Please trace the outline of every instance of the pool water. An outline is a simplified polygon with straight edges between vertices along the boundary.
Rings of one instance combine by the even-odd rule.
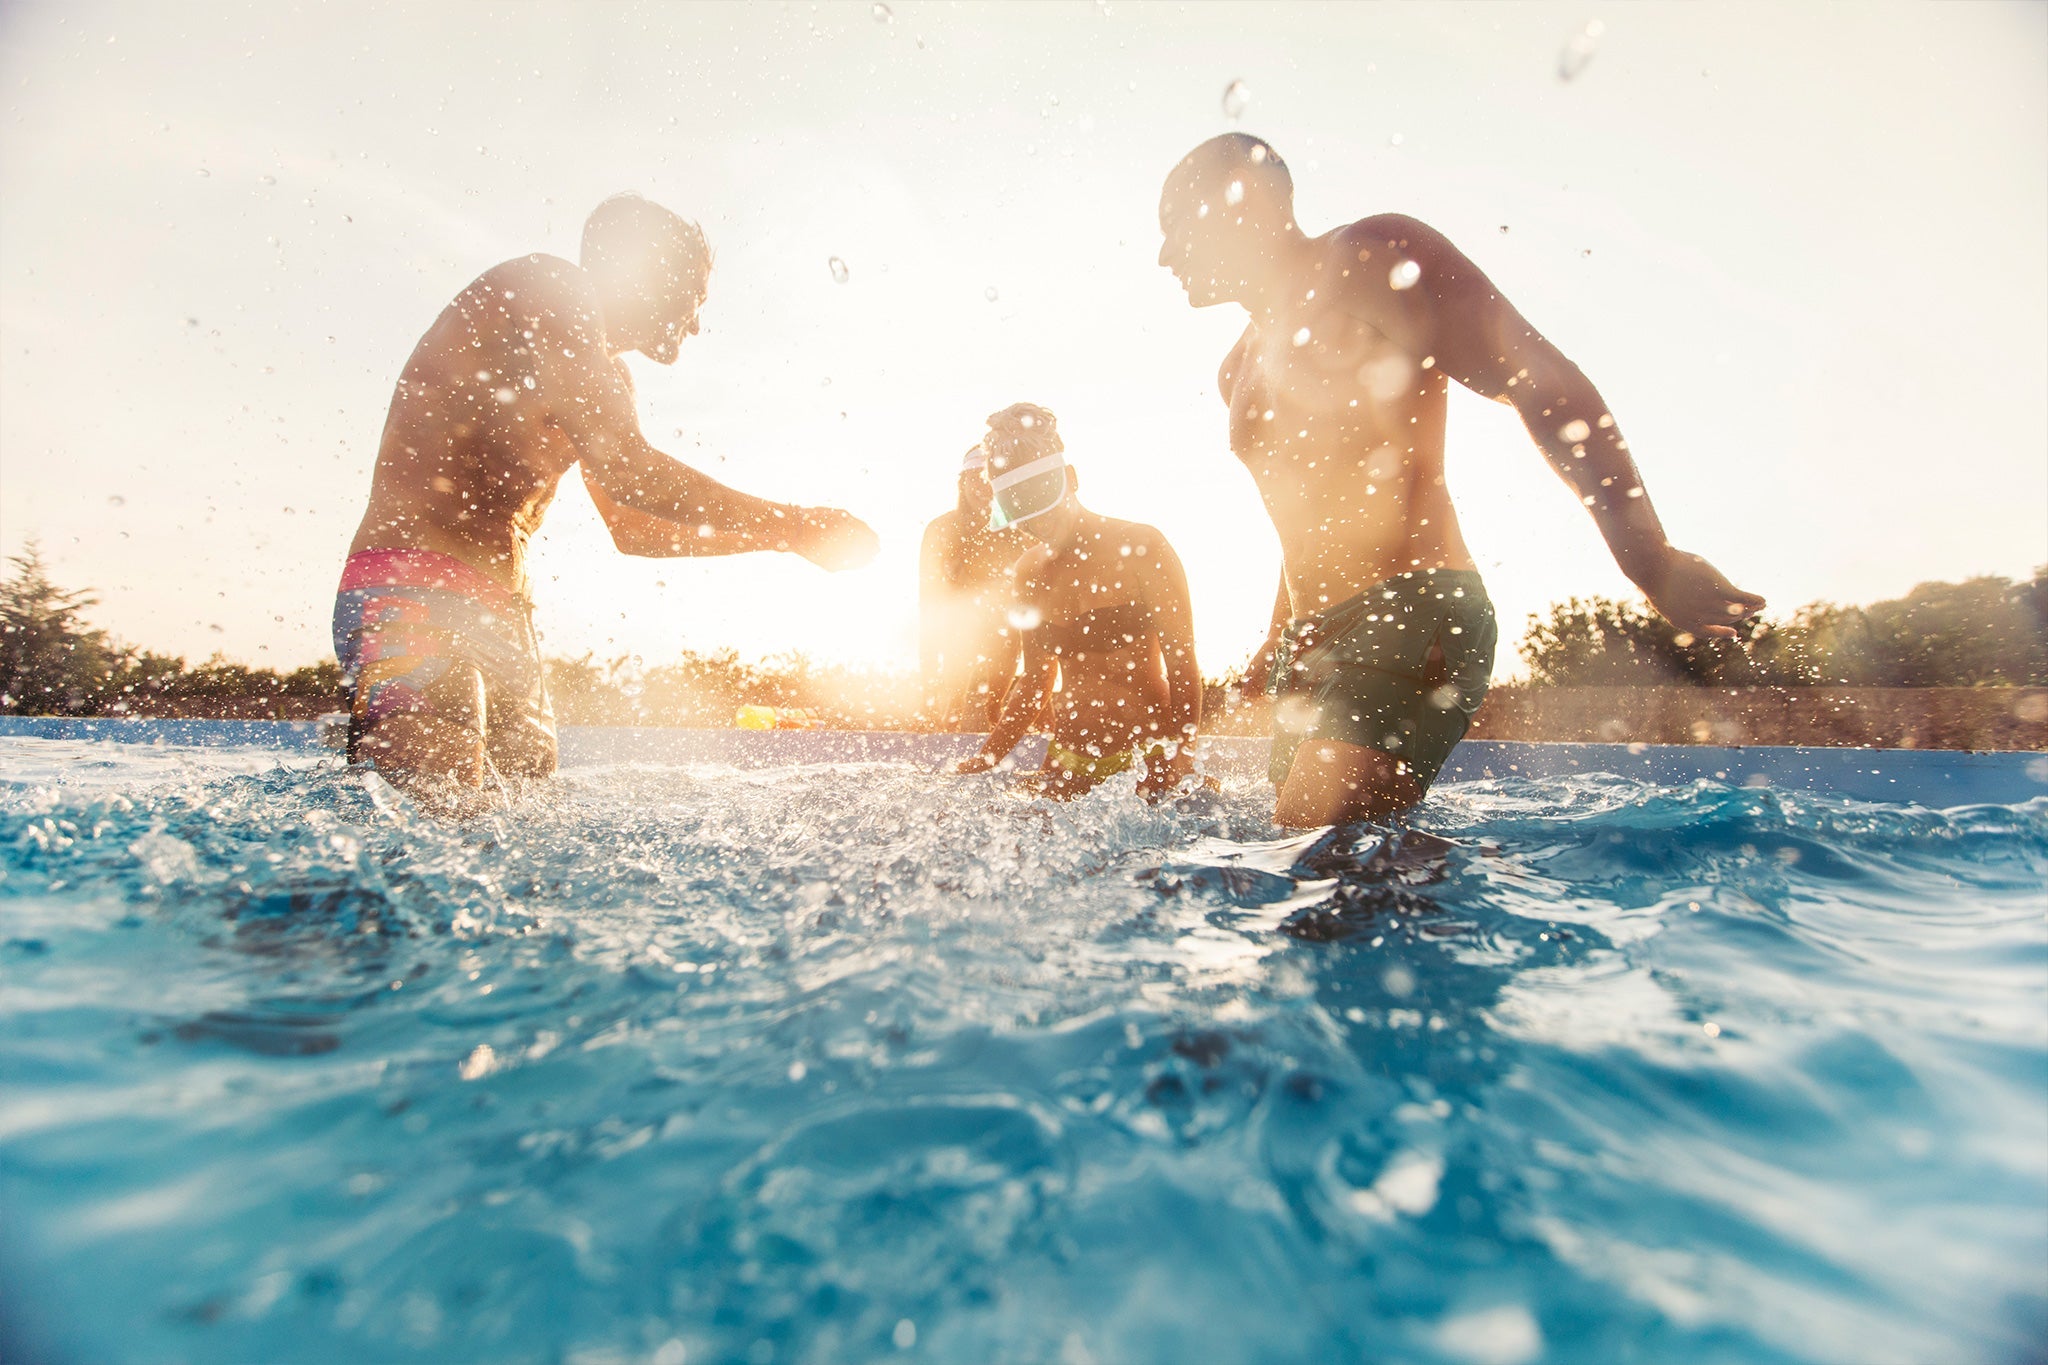
[[[1664,786],[1598,775],[1464,782],[1439,789],[1409,837],[1283,838],[1256,782],[1155,810],[1118,783],[1065,807],[907,762],[740,768],[710,763],[586,765],[513,814],[444,826],[331,757],[0,737],[0,1360],[63,1362],[1338,1361],[2029,1361],[2048,1332],[2048,799],[1937,810],[1703,781]]]

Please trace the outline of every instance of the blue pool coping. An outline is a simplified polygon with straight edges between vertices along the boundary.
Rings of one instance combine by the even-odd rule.
[[[1444,768],[1440,783],[1605,773],[1665,787],[1707,780],[1735,785],[1812,791],[1851,799],[1942,807],[1977,804],[2016,804],[2048,796],[2048,753],[1771,746],[1730,747],[1474,740],[1459,745]],[[631,763],[724,763],[746,768],[818,763],[877,762],[924,764],[936,770],[978,748],[980,735],[816,730],[771,732],[677,728],[566,726],[560,731],[561,761],[565,768]],[[37,738],[166,746],[251,747],[291,752],[320,752],[326,722],[0,716],[0,738]],[[1256,776],[1264,772],[1268,742],[1263,738],[1209,737],[1205,766],[1229,776]],[[1033,737],[1018,747],[1013,762],[1036,767],[1043,753],[1043,738]]]

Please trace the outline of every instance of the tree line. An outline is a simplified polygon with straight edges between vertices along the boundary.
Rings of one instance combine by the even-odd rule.
[[[1798,687],[1802,686],[1908,688],[2048,685],[2048,566],[2023,583],[1995,576],[1919,584],[1903,597],[1859,607],[1820,602],[1800,608],[1784,620],[1759,619],[1743,626],[1738,640],[1703,640],[1684,634],[1642,604],[1595,597],[1554,604],[1546,615],[1533,617],[1519,650],[1533,687],[1635,686]]]
[[[2048,686],[2048,566],[2023,583],[1992,576],[1918,586],[1904,597],[1855,608],[1815,602],[1783,620],[1751,622],[1737,641],[1697,640],[1676,630],[1644,605],[1604,598],[1573,598],[1531,618],[1520,651],[1532,687],[1635,686],[1929,687]],[[0,585],[0,713],[65,715],[200,715],[230,703],[260,703],[280,714],[310,715],[343,707],[341,671],[333,659],[282,672],[214,657],[200,664],[119,643],[86,620],[97,599],[55,583],[38,546],[30,542]],[[726,648],[651,666],[634,657],[549,659],[546,673],[560,719],[567,724],[725,726],[742,703],[807,710],[820,725],[868,729],[925,729],[918,679],[910,672],[818,665],[799,654],[750,663]],[[1205,711],[1220,714],[1235,671],[1205,684]]]

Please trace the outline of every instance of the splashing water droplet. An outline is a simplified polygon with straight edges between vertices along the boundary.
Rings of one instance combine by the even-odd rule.
[[[1574,444],[1583,442],[1590,436],[1591,428],[1583,419],[1573,419],[1560,428],[1558,434],[1565,441]]]
[[[831,256],[828,262],[829,271],[834,281],[842,285],[848,282],[850,274],[847,264],[840,258],[836,256]]]
[[[984,296],[987,301],[992,303],[997,301],[999,297],[999,291],[995,286],[991,285],[984,290]]]
[[[1561,81],[1569,82],[1581,74],[1596,53],[1605,24],[1597,19],[1589,22],[1569,40],[1559,55],[1557,73]]]
[[[1509,233],[1510,229],[1509,225],[1501,224],[1498,229],[1501,234],[1505,235]]]
[[[125,506],[126,500],[124,496],[117,494],[108,496],[107,501],[109,505],[115,507],[121,507]]]
[[[1234,121],[1240,118],[1250,102],[1251,94],[1247,85],[1240,79],[1234,79],[1226,87],[1223,93],[1221,102],[1222,110],[1226,117]]]
[[[1294,346],[1299,347],[1307,344],[1311,337],[1311,329],[1305,326],[1299,329],[1293,334],[1292,341]]]
[[[888,4],[878,2],[871,4],[871,15],[875,22],[882,24],[890,23],[893,19],[893,12]]]
[[[1010,609],[1007,615],[1008,624],[1014,629],[1024,631],[1035,630],[1042,622],[1042,613],[1036,606],[1020,605]]]
[[[1389,142],[1389,146],[1398,148],[1404,144],[1404,135],[1398,132],[1390,134]]]
[[[1419,280],[1422,272],[1420,266],[1412,260],[1401,260],[1389,272],[1389,285],[1396,290],[1405,290],[1414,286]]]

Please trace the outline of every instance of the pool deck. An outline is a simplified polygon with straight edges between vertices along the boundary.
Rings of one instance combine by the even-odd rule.
[[[1945,807],[1974,804],[2013,804],[2048,796],[2048,753],[1765,746],[1717,746],[1473,741],[1460,745],[1444,769],[1440,782],[1605,773],[1662,785],[1681,785],[1699,780],[1810,791],[1852,799]],[[975,749],[979,735],[838,731],[756,731],[572,726],[561,731],[561,755],[564,768],[638,762],[668,764],[711,761],[742,767],[866,761],[928,764],[935,770]],[[0,716],[0,736],[160,745],[255,747],[311,753],[322,749],[322,722],[162,720]],[[1213,737],[1207,740],[1206,766],[1227,776],[1256,776],[1264,770],[1268,742],[1259,738]],[[1044,741],[1034,736],[1018,747],[1016,762],[1035,767]]]

